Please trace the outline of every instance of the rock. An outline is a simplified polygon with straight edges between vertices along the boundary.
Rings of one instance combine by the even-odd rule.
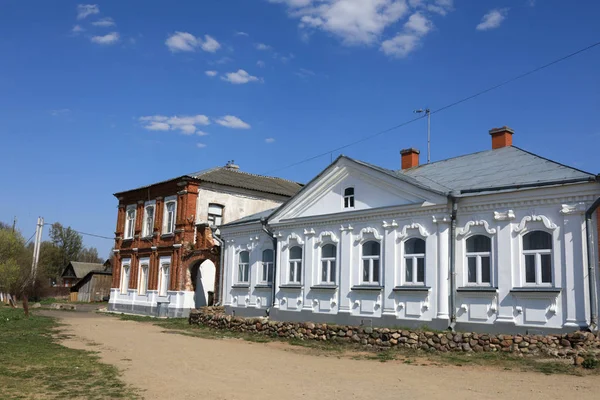
[[[373,333],[373,328],[371,327],[365,327],[364,330],[365,333],[369,334]]]
[[[37,302],[35,304],[34,302],[31,306],[30,304],[30,308],[39,308],[41,307],[41,303]]]
[[[463,343],[461,347],[462,347],[462,350],[466,352],[471,351],[471,348],[469,344],[467,343]]]
[[[416,341],[417,339],[418,341],[419,337],[416,333],[411,332],[409,335],[409,338]]]
[[[389,340],[389,343],[392,345],[397,345],[398,343],[398,341],[397,340],[392,338],[392,339]]]
[[[560,344],[564,347],[571,347],[571,342],[569,340],[565,339],[561,339]]]
[[[462,341],[462,335],[458,334],[456,334],[455,336],[454,334],[453,341],[456,343],[461,343]]]
[[[399,339],[401,335],[398,333],[396,332],[391,335],[392,339],[396,339],[395,340]]]
[[[581,366],[583,364],[584,360],[584,358],[578,355],[574,357],[574,365],[577,366]]]
[[[315,329],[315,324],[310,322],[309,322],[305,324],[305,328],[311,330]]]

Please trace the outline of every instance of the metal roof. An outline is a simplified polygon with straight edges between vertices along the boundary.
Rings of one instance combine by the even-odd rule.
[[[579,181],[591,181],[596,179],[595,175],[555,162],[513,146],[479,152],[422,165],[397,172],[411,177],[433,189],[447,192],[454,191],[468,192],[481,191],[491,191],[528,186],[539,186]]]

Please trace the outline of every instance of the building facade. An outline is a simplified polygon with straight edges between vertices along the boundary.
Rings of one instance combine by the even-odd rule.
[[[229,163],[224,167],[214,168],[148,186],[114,194],[119,199],[115,244],[115,261],[109,305],[109,311],[156,315],[158,306],[165,307],[167,316],[186,316],[191,309],[219,302],[221,242],[213,230],[222,224],[247,215],[279,206],[301,188],[299,184],[281,179],[250,174],[240,171],[237,166]]]
[[[595,209],[600,202],[600,186],[595,175],[559,164],[512,146],[512,130],[506,127],[490,131],[493,149],[424,165],[418,165],[418,150],[402,150],[402,170],[393,171],[341,156],[275,212],[257,214],[221,227],[225,245],[224,268],[224,304],[229,313],[245,316],[269,316],[275,320],[323,322],[356,325],[397,326],[501,332],[553,332],[595,327],[597,318],[597,219]]]

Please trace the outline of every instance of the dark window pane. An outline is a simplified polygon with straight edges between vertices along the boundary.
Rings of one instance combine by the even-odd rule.
[[[552,249],[552,235],[546,232],[540,231],[534,231],[526,234],[523,238],[523,246],[524,250]]]
[[[425,252],[425,241],[422,239],[413,238],[405,242],[405,253],[408,254],[424,254]]]
[[[526,278],[525,276],[526,283],[534,283],[536,282],[535,275],[536,275],[535,268],[536,270],[535,263],[535,255],[526,255],[525,258],[525,268]]]
[[[267,281],[267,273],[268,265],[264,263],[263,262],[262,269],[262,281]]]
[[[294,262],[290,262],[289,277],[289,281],[293,282],[295,279],[294,280],[295,272],[295,264]]]
[[[290,249],[290,259],[295,260],[301,260],[302,258],[302,248],[300,247],[294,247]]]
[[[491,240],[489,237],[481,235],[477,235],[471,237],[467,239],[467,252],[491,252]]]
[[[344,196],[353,196],[354,194],[354,188],[350,187],[351,188],[346,188],[344,192]]]
[[[270,264],[268,268],[268,277],[267,281],[270,282],[274,281],[273,280],[273,264]]]
[[[412,258],[406,258],[405,261],[405,281],[409,283],[413,281],[413,262]]]
[[[424,283],[425,277],[425,259],[423,258],[418,258],[417,261],[417,282],[422,283]]]
[[[477,282],[476,273],[476,261],[477,261],[476,257],[468,257],[468,282],[471,283],[475,283]]]
[[[373,260],[373,273],[372,271],[373,276],[373,280],[374,282],[378,282],[379,280],[379,260]]]
[[[335,258],[336,254],[336,246],[335,246],[331,244],[328,244],[322,247],[322,258]]]
[[[322,261],[322,269],[321,280],[323,281],[327,281],[328,272],[327,267],[328,262],[326,261]]]
[[[350,207],[354,207],[355,205],[355,199],[353,195],[352,197],[350,197],[348,198],[350,203]]]
[[[349,202],[350,198],[346,197],[345,199],[344,197],[344,207],[347,208],[349,207]]]
[[[369,268],[370,263],[369,260],[363,260],[363,281],[368,283],[370,275]]]
[[[380,243],[374,241],[370,241],[363,244],[363,255],[366,256],[379,256],[380,254]]]
[[[296,265],[296,274],[295,279],[298,283],[299,282],[301,281],[302,269],[302,264],[299,262],[297,262]]]
[[[541,276],[543,284],[544,283],[552,283],[552,270],[551,255],[549,254],[544,254],[542,255],[541,256],[541,272],[542,276]]]
[[[244,281],[247,282],[249,281],[249,265],[246,264],[244,268]]]
[[[336,274],[336,262],[334,261],[330,261],[330,282],[335,282]]]
[[[490,258],[488,257],[483,256],[482,258],[481,256],[481,282],[484,283],[490,283],[491,281],[491,273],[490,262]]]
[[[262,261],[265,262],[273,262],[274,257],[273,250],[264,250],[262,254]]]
[[[249,261],[249,253],[247,252],[241,252],[239,257],[240,259],[240,263],[248,263]]]

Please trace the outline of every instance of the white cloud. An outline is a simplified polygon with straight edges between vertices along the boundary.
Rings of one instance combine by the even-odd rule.
[[[244,36],[248,37],[249,35],[248,33],[240,31],[236,31],[235,34],[237,36]]]
[[[316,74],[314,71],[308,69],[302,68],[301,68],[294,74],[304,79],[317,75]]]
[[[256,43],[255,45],[256,49],[263,51],[270,50],[271,48],[272,47],[263,43]]]
[[[196,135],[201,136],[205,136],[209,135],[209,134],[203,131],[197,130],[196,133]]]
[[[111,33],[101,36],[94,36],[89,39],[94,43],[104,45],[110,45],[115,43],[118,42],[120,37],[118,32],[111,32]]]
[[[226,115],[214,121],[218,124],[222,126],[234,129],[248,129],[252,127],[247,123],[243,121],[239,118],[235,116],[230,115]]]
[[[244,70],[240,69],[236,72],[227,73],[220,78],[233,84],[245,84],[250,82],[259,81],[259,78],[251,75]]]
[[[264,61],[260,60],[259,59],[256,63],[257,66],[261,68],[264,68],[266,65]]]
[[[202,149],[203,148],[207,147],[207,145],[203,143],[197,143],[197,147]]]
[[[209,71],[205,71],[205,74],[210,77],[215,77],[218,73],[217,71],[211,70],[207,70]]]
[[[481,21],[476,27],[477,30],[483,31],[498,28],[502,23],[506,17],[508,12],[508,7],[503,9],[494,9],[490,11],[483,16]]]
[[[92,15],[97,14],[100,12],[98,6],[94,4],[95,5],[89,4],[81,4],[77,5],[77,19],[84,19],[89,16]]]
[[[80,25],[74,25],[71,31],[74,35],[78,35],[78,34],[83,32],[86,30]]]
[[[204,40],[200,37],[196,37],[188,32],[176,32],[169,36],[165,42],[170,51],[175,52],[191,52],[195,51],[199,48],[208,52],[214,52],[221,47],[220,43],[212,37],[206,34]]]
[[[210,120],[206,115],[184,116],[175,116],[169,117],[161,115],[156,115],[152,116],[144,116],[139,118],[139,120],[143,125],[144,128],[148,130],[162,131],[177,130],[186,135],[197,133],[202,136],[202,135],[196,131],[198,126],[205,126],[210,124]]]
[[[394,37],[390,39],[386,40],[381,43],[380,50],[386,55],[399,58],[405,57],[420,46],[420,43],[423,37],[429,33],[433,28],[433,23],[419,12],[418,12],[411,15],[408,20],[404,25],[403,30]]]
[[[71,113],[71,110],[67,108],[65,108],[61,109],[51,110],[50,113],[53,116],[62,116],[67,115]]]
[[[265,141],[268,144],[274,143],[275,141],[275,139],[273,138],[266,138]]]
[[[112,18],[108,17],[107,17],[96,21],[92,22],[92,25],[100,27],[106,27],[115,26],[116,24]]]

